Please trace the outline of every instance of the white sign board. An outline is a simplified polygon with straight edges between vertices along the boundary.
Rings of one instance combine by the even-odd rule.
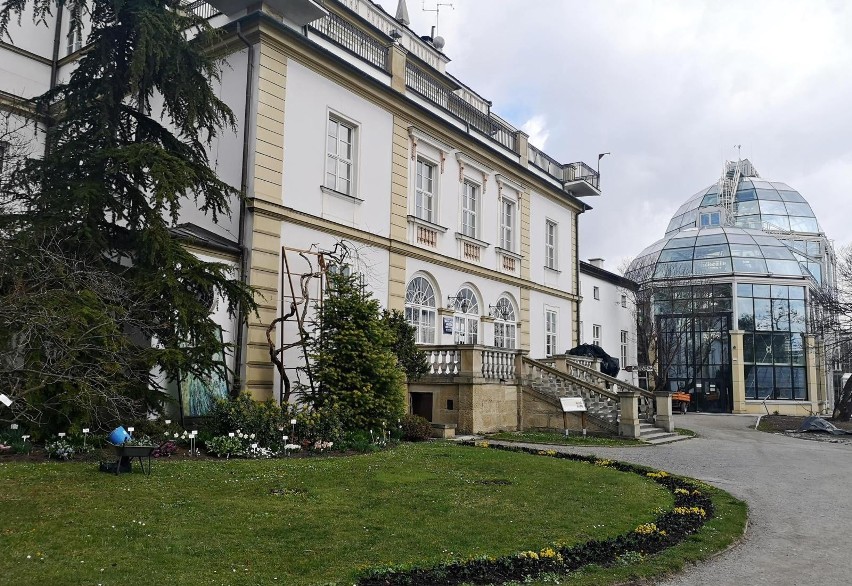
[[[561,397],[560,400],[563,412],[583,412],[587,411],[586,407],[582,398],[574,397]]]

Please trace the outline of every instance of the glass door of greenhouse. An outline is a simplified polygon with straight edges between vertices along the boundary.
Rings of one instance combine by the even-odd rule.
[[[727,413],[732,411],[732,393],[730,359],[730,335],[731,313],[708,314],[666,315],[658,317],[658,326],[660,334],[660,368],[667,371],[670,391],[688,393],[691,397],[688,407],[689,411]]]

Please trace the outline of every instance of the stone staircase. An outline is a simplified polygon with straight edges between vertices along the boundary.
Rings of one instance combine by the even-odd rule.
[[[688,439],[688,436],[684,436],[676,433],[670,433],[653,425],[650,423],[644,422],[640,424],[640,440],[653,445],[669,443]]]
[[[634,392],[638,397],[639,439],[651,444],[667,443],[687,438],[655,426],[654,394],[604,374],[595,369],[596,365],[591,359],[564,356],[539,361],[523,357],[524,383],[536,391],[556,398],[563,397],[578,397],[583,399],[588,411],[586,416],[595,420],[598,425],[615,433],[619,433],[619,422],[621,417],[619,392]]]

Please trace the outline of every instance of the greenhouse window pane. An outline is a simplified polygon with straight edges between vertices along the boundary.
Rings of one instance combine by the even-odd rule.
[[[780,201],[781,197],[777,191],[773,189],[756,189],[756,194],[758,199],[762,201],[765,200],[769,200]]]
[[[792,380],[791,369],[788,367],[775,367],[775,379],[776,399],[792,399]]]
[[[741,189],[736,192],[735,200],[739,202],[745,201],[749,201],[757,199],[754,189]]]
[[[790,230],[790,222],[788,216],[784,215],[771,215],[763,214],[762,217],[764,223],[770,225],[771,229],[776,230],[778,229],[783,230]]]
[[[795,334],[791,336],[791,362],[795,365],[806,365],[804,346],[804,337],[800,334]]]
[[[741,216],[753,214],[758,214],[760,211],[757,200],[750,201],[745,201],[737,203],[735,210],[735,214]]]
[[[820,243],[816,241],[806,241],[806,252],[809,256],[813,256],[815,257],[820,255]]]
[[[768,272],[765,260],[761,258],[745,258],[733,257],[733,266],[735,272],[764,274]]]
[[[802,196],[797,192],[792,190],[788,191],[783,190],[779,190],[779,195],[783,201],[796,202],[806,202],[803,196]]]
[[[756,385],[757,399],[772,398],[774,395],[773,366],[757,366]]]
[[[730,257],[722,257],[724,258],[719,258],[704,260],[696,260],[693,264],[693,273],[697,275],[702,275],[728,273],[732,270]]]
[[[788,286],[789,299],[800,299],[805,300],[805,287]]]
[[[659,258],[659,262],[686,261],[692,260],[693,250],[692,248],[679,248],[677,249],[670,249],[662,251]]]
[[[720,244],[727,244],[727,239],[724,233],[711,233],[714,232],[718,232],[718,229],[707,229],[701,231],[701,235],[697,237],[695,244],[697,246],[702,246]]]
[[[715,193],[709,193],[702,198],[701,207],[705,207],[714,206],[718,204],[718,194],[714,192]]]
[[[740,297],[737,301],[738,323],[738,328],[742,330],[751,331],[754,329],[754,315],[753,300],[749,297]]]
[[[686,277],[691,275],[692,271],[692,263],[687,261],[688,262],[680,262],[658,263],[654,273],[655,278],[658,277],[667,278]]]
[[[771,285],[770,290],[772,298],[777,299],[787,299],[789,295],[789,287],[785,285]]]
[[[807,268],[817,282],[817,283],[821,283],[821,266],[816,263],[807,263]]]
[[[770,300],[766,299],[754,299],[755,329],[763,331],[769,331],[772,329],[771,306]]]
[[[746,333],[743,337],[743,359],[745,363],[754,363],[754,334]]]
[[[787,214],[787,210],[783,202],[779,201],[770,201],[761,199],[759,203],[760,212],[763,214],[770,214],[785,215]]]
[[[756,367],[752,365],[747,365],[745,368],[745,395],[747,399],[757,399],[756,384],[755,386],[756,378]]]
[[[798,232],[819,233],[819,227],[815,218],[811,217],[803,217],[789,216],[790,230]]]
[[[673,238],[666,244],[665,249],[677,248],[690,247],[694,246],[696,237],[683,237],[681,238]]]
[[[753,296],[757,297],[770,298],[770,285],[753,285]]]
[[[753,289],[751,284],[737,284],[737,297],[751,297]]]
[[[790,334],[773,334],[772,351],[772,356],[774,364],[790,364],[791,360],[791,345]]]
[[[696,246],[694,250],[694,259],[702,259],[723,257],[727,257],[731,255],[730,249],[727,244],[714,244],[716,245],[702,246]],[[699,237],[698,241],[700,242],[704,237]]]
[[[763,254],[761,252],[759,247],[755,244],[736,244],[732,243],[730,247],[731,255],[736,257],[757,258],[763,258]]]
[[[762,246],[761,249],[764,257],[767,259],[793,260],[794,258],[792,251],[785,246]]]
[[[795,202],[787,202],[786,205],[787,214],[793,216],[814,217],[814,214],[811,208],[807,203]],[[777,213],[775,212],[768,212],[771,213]]]
[[[805,400],[807,397],[806,376],[806,372],[804,368],[798,368],[794,367],[792,370],[792,378],[793,394],[795,399]]]
[[[753,237],[757,244],[762,245],[774,246],[778,246],[779,242],[777,238],[773,236],[765,235],[754,235]]]
[[[794,261],[780,260],[767,260],[767,266],[770,273],[781,275],[800,276],[801,272],[798,262]]]

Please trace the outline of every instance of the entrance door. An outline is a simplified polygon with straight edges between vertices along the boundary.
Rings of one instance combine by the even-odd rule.
[[[413,392],[410,393],[411,399],[411,409],[413,414],[420,416],[431,422],[432,420],[433,393]]]

